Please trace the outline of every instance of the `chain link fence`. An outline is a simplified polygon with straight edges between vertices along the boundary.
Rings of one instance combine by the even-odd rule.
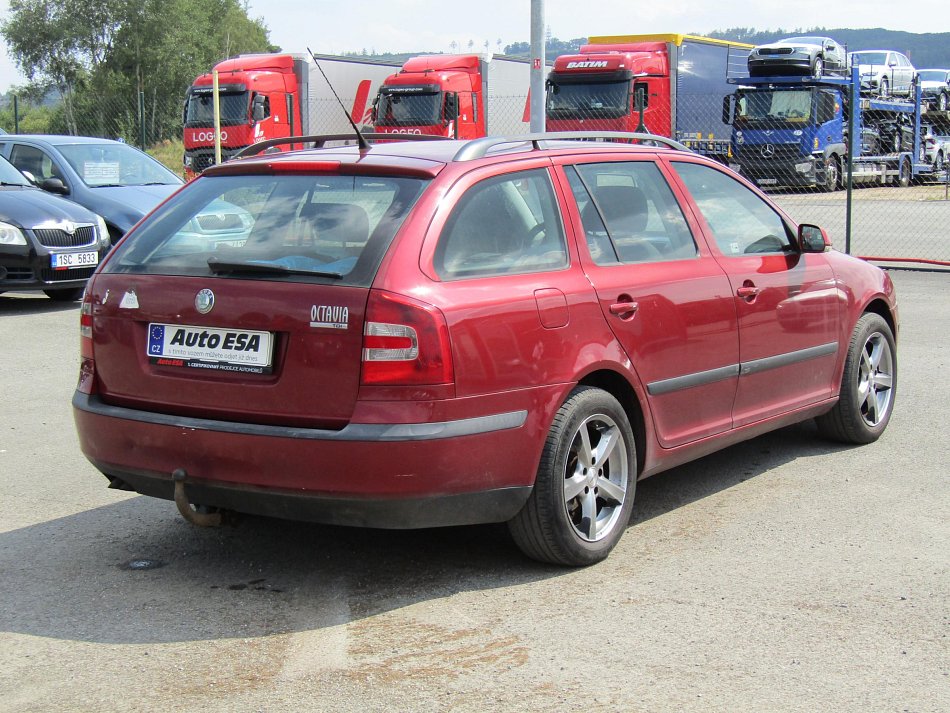
[[[950,268],[950,173],[950,112],[926,106],[916,119],[907,102],[895,100],[890,110],[859,96],[862,107],[854,134],[861,143],[857,158],[849,160],[846,146],[816,134],[829,115],[844,124],[849,114],[848,97],[830,95],[817,88],[804,86],[793,90],[741,89],[724,107],[724,94],[681,93],[672,100],[647,91],[638,95],[636,81],[633,90],[593,85],[574,96],[548,96],[548,131],[646,131],[674,138],[700,153],[716,158],[765,191],[796,221],[819,224],[828,231],[838,249],[887,265],[903,264]],[[20,103],[18,116],[0,116],[7,132],[75,134],[119,139],[149,151],[180,176],[186,151],[199,171],[214,162],[213,126],[198,129],[198,148],[182,141],[185,133],[182,102],[157,102],[140,95],[126,102],[114,101],[90,111],[60,108],[39,120],[36,108]],[[527,93],[517,96],[489,96],[482,109],[492,134],[517,135],[529,132]],[[309,106],[310,128],[305,133],[332,134],[352,131],[336,100],[321,100]],[[249,121],[224,123],[224,161],[256,138]],[[363,118],[359,125],[372,130],[371,99],[342,90],[339,97],[348,110]],[[407,128],[406,133],[454,132],[453,122],[440,119],[428,130]],[[727,107],[735,121],[724,120]],[[634,110],[638,103],[645,103],[642,113]]]

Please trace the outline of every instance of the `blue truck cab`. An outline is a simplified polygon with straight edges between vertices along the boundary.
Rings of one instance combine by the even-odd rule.
[[[732,124],[730,166],[759,186],[819,187],[830,192],[842,188],[849,168],[854,182],[869,182],[909,184],[913,177],[930,169],[919,162],[920,122],[919,101],[867,98],[854,91],[858,77],[853,73],[851,77],[751,77],[728,80],[738,86],[735,93],[723,98],[723,121]],[[851,144],[849,163],[848,136],[853,130],[855,139]]]

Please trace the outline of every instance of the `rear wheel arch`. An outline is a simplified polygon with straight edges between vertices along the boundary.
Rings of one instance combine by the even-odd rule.
[[[606,369],[602,369],[588,374],[578,381],[578,386],[591,386],[601,389],[614,397],[623,407],[626,413],[636,440],[637,475],[642,472],[645,461],[645,452],[647,448],[645,414],[643,407],[634,388],[626,378],[620,373]]]

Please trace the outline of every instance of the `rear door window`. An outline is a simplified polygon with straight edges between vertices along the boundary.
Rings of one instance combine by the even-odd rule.
[[[578,165],[565,170],[581,215],[587,244],[594,262],[600,265],[648,262],[691,258],[697,256],[697,248],[687,223],[672,191],[656,165],[651,160]]]
[[[527,273],[559,269],[567,266],[568,258],[560,215],[548,172],[542,169],[514,173],[482,181],[469,188],[459,201],[441,233],[435,255],[435,269],[439,277],[446,280],[493,275]]]
[[[244,175],[201,178],[171,199],[115,250],[116,254],[106,267],[106,271],[152,274],[198,275],[216,274],[257,279],[332,280],[351,286],[369,286],[394,235],[428,182],[415,178],[328,175]]]

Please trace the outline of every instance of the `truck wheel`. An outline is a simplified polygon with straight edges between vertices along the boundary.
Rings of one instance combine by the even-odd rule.
[[[618,542],[628,525],[634,497],[637,475],[635,441],[627,415],[620,403],[609,393],[593,387],[577,387],[570,394],[555,416],[544,446],[533,491],[523,509],[508,523],[511,534],[519,548],[528,556],[539,561],[568,566],[584,566],[603,560]]]
[[[938,151],[933,164],[933,169],[934,174],[939,174],[943,172],[944,168],[944,156],[942,151]]]
[[[812,76],[817,79],[822,78],[824,71],[824,67],[823,60],[821,56],[817,56],[813,62],[812,71]]]
[[[831,439],[854,444],[865,444],[877,440],[887,426],[893,408],[897,384],[897,364],[895,342],[887,322],[878,314],[866,313],[858,321],[853,331],[846,358],[838,402],[831,411],[817,418],[816,422],[821,433]]]
[[[841,173],[838,158],[832,154],[826,159],[825,166],[825,181],[822,187],[824,191],[829,192],[837,191],[840,187],[840,179]]]
[[[910,186],[912,178],[912,170],[910,161],[908,158],[904,158],[901,162],[898,177],[898,185],[902,188],[906,188]]]
[[[948,111],[948,104],[950,104],[950,98],[948,98],[947,92],[941,92],[938,99],[938,110],[943,111]]]
[[[884,98],[889,97],[889,83],[887,77],[882,77],[879,88],[879,97]]]

